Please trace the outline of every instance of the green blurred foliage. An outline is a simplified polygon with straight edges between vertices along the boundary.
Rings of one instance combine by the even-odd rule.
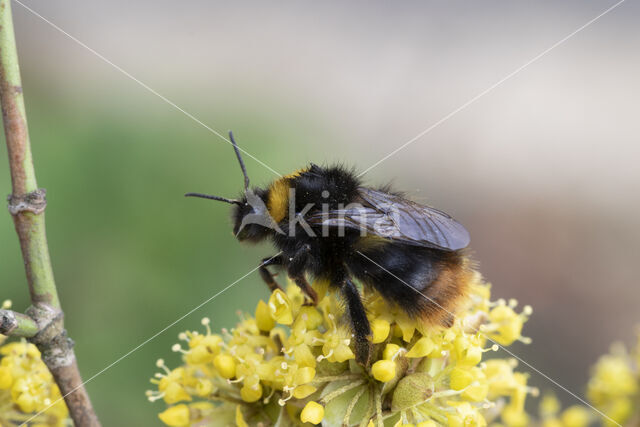
[[[47,233],[56,278],[69,332],[75,342],[81,370],[103,425],[119,425],[125,418],[128,425],[158,425],[157,413],[164,405],[147,403],[144,393],[155,370],[155,360],[163,356],[171,367],[177,365],[178,357],[169,350],[181,330],[199,328],[199,318],[209,316],[215,329],[234,325],[239,310],[253,311],[258,298],[268,295],[256,272],[166,330],[160,331],[256,267],[259,259],[274,252],[267,246],[251,248],[236,243],[231,233],[228,205],[183,197],[184,192],[197,191],[235,197],[242,189],[242,177],[230,145],[155,97],[147,94],[124,105],[113,95],[92,102],[89,95],[64,98],[53,92],[26,89],[26,102],[38,184],[48,190]],[[217,123],[231,123],[241,146],[278,171],[291,171],[306,161],[285,141],[277,142],[269,116],[223,111],[205,111],[202,117],[216,117]],[[23,310],[30,304],[19,247],[9,213],[0,216],[0,299],[13,299],[15,310]],[[275,175],[249,158],[245,159],[254,185],[267,183]],[[4,142],[0,149],[0,194],[10,194],[10,182]],[[288,130],[306,126],[305,121],[291,113]]]

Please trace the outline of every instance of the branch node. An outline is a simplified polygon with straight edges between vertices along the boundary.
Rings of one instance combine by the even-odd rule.
[[[74,342],[68,337],[63,325],[63,312],[55,309],[46,304],[39,304],[27,308],[27,314],[33,318],[37,323],[40,329],[38,333],[29,340],[36,345],[42,354],[42,358],[46,365],[51,369],[73,365],[75,358],[73,351]]]
[[[67,332],[64,328],[60,333],[54,337],[52,341],[46,343],[46,345],[39,345],[43,360],[50,370],[54,370],[59,368],[71,366],[75,361],[75,356],[73,351],[74,341],[67,336]]]
[[[39,333],[31,339],[33,343],[38,345],[42,343],[53,341],[56,336],[60,334],[63,329],[63,313],[61,310],[57,310],[46,304],[38,304],[30,306],[26,311],[26,314],[36,321],[39,327]]]
[[[44,212],[46,205],[46,190],[42,188],[23,195],[8,195],[8,211],[14,216],[24,212],[31,212],[36,215]]]

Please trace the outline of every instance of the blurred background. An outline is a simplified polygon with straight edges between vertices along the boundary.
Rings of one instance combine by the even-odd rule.
[[[241,146],[283,175],[307,163],[344,162],[364,170],[614,4],[602,1],[530,2],[279,2],[216,2],[23,0],[25,4],[217,131],[233,129]],[[415,198],[451,213],[471,230],[474,256],[497,297],[514,298],[535,308],[524,330],[534,344],[514,347],[514,352],[570,390],[582,395],[590,366],[615,341],[632,342],[639,317],[638,257],[640,253],[640,121],[638,115],[640,60],[639,4],[629,0],[366,174],[367,183],[392,182]],[[254,268],[260,258],[274,253],[271,246],[243,247],[231,236],[228,206],[182,197],[189,190],[235,197],[243,181],[230,145],[31,13],[14,3],[14,14],[32,144],[39,185],[48,189],[48,237],[58,286],[84,378],[91,376]],[[209,316],[215,328],[232,326],[239,310],[251,311],[267,291],[255,272],[93,380],[87,387],[105,425],[155,425],[163,403],[149,404],[143,396],[159,356],[175,367],[179,358],[169,350],[181,330],[199,328],[200,317]],[[0,299],[11,298],[19,311],[29,304],[19,247],[9,214],[0,216]],[[252,183],[265,184],[276,175],[247,157]],[[576,400],[533,372],[532,384],[555,391],[568,404]],[[11,193],[7,161],[0,162],[0,194]]]

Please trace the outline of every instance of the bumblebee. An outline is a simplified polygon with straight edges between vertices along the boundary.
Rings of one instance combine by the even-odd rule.
[[[465,250],[471,238],[465,228],[446,213],[408,200],[388,187],[372,188],[363,185],[354,171],[341,166],[322,167],[313,164],[275,181],[265,188],[250,188],[250,181],[239,149],[230,131],[229,135],[244,177],[244,192],[240,198],[232,199],[192,192],[185,195],[232,203],[233,231],[238,240],[255,243],[270,240],[280,252],[261,261],[259,274],[272,291],[279,288],[269,267],[284,269],[292,281],[299,286],[312,304],[316,304],[318,296],[306,278],[326,281],[341,294],[345,302],[345,312],[352,329],[352,335],[357,362],[366,366],[369,362],[371,329],[356,282],[376,291],[388,302],[401,308],[412,318],[421,320],[428,324],[450,327],[453,323],[456,306],[463,300],[471,271]]]

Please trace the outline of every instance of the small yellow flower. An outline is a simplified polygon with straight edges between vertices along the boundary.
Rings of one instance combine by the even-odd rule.
[[[455,409],[455,412],[447,414],[447,417],[450,427],[465,427],[469,426],[480,427],[486,427],[487,424],[484,418],[476,408],[465,402],[460,404],[454,405]]]
[[[390,329],[390,323],[383,319],[374,319],[370,322],[372,333],[372,343],[375,344],[381,343],[385,341],[389,335]]]
[[[302,422],[307,423],[311,423],[316,425],[321,423],[324,417],[324,407],[316,402],[310,400],[305,406],[301,413],[300,418]]]
[[[507,346],[518,340],[525,342],[530,340],[521,336],[523,325],[532,311],[530,306],[525,306],[521,314],[514,312],[514,308],[517,304],[517,301],[511,300],[508,305],[502,300],[491,310],[488,315],[490,323],[481,327],[481,330],[491,339],[499,344]]]
[[[315,308],[310,306],[304,306],[299,309],[298,318],[304,323],[304,327],[308,330],[314,330],[322,326],[323,322],[323,317],[321,313]]]
[[[289,325],[293,323],[292,303],[284,292],[280,289],[276,289],[269,299],[268,305],[272,318],[277,322],[284,325]]]
[[[294,380],[296,384],[305,384],[311,382],[315,376],[316,372],[314,368],[308,367],[304,367],[296,370]]]
[[[222,378],[229,379],[235,377],[236,369],[236,363],[233,357],[227,354],[219,354],[213,359],[213,363],[216,369]]]
[[[210,379],[202,378],[198,378],[194,385],[194,390],[196,395],[200,397],[208,397],[212,393],[213,389],[213,384]]]
[[[385,348],[383,352],[383,359],[390,360],[392,360],[399,352],[401,348],[401,347],[396,344],[390,343],[385,346]]]
[[[303,366],[314,367],[315,369],[316,363],[316,358],[313,353],[310,347],[304,344],[299,345],[294,347],[293,354],[294,359],[298,362],[299,365]]]
[[[255,313],[256,323],[260,330],[267,332],[272,330],[275,326],[275,321],[271,315],[271,312],[268,305],[264,301],[260,300],[256,308]]]
[[[615,397],[620,396],[626,396],[635,393],[638,387],[634,373],[624,355],[604,355],[598,362],[595,367],[593,377],[589,384],[588,391],[588,396],[590,400],[597,404],[603,404]]]
[[[546,418],[554,417],[559,412],[561,408],[560,403],[557,398],[554,394],[546,393],[542,398],[540,402],[539,409],[541,417]]]
[[[409,358],[421,358],[426,356],[430,354],[434,350],[435,346],[432,340],[428,337],[422,337],[417,341],[405,356]]]
[[[180,427],[189,425],[190,418],[189,409],[187,405],[183,404],[178,405],[172,406],[167,409],[159,414],[158,413],[158,417],[167,425],[173,427]]]
[[[519,338],[522,330],[523,323],[519,316],[513,311],[513,309],[507,306],[499,306],[490,311],[489,317],[492,322],[498,325],[496,330],[497,334],[492,334],[498,342],[504,345],[509,345]]]
[[[192,399],[190,395],[186,391],[183,386],[176,382],[169,382],[164,390],[164,399],[166,403],[171,404],[176,403],[182,401],[191,401]]]
[[[561,418],[562,422],[565,427],[585,427],[589,425],[591,418],[591,414],[590,410],[582,406],[575,405],[562,412]]]
[[[261,398],[263,390],[261,384],[257,382],[254,384],[249,384],[245,383],[245,385],[241,388],[240,393],[242,400],[249,403],[255,402]]]
[[[510,404],[505,407],[502,412],[502,418],[505,424],[510,427],[525,427],[530,425],[529,415],[525,413],[523,409]]]
[[[320,359],[326,358],[330,362],[336,362],[340,363],[355,358],[355,355],[350,347],[350,333],[346,328],[337,326],[333,315],[329,315],[329,328],[322,338],[324,342],[322,349],[323,355]]]
[[[377,380],[381,382],[386,382],[391,381],[395,377],[396,373],[396,366],[394,362],[389,360],[379,360],[372,365],[371,370],[373,377]]]
[[[450,382],[451,386],[453,390],[462,390],[471,384],[473,380],[473,376],[470,370],[464,368],[456,367],[451,371]]]

